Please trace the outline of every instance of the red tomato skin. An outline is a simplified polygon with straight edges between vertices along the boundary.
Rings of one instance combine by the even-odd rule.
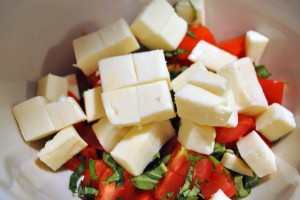
[[[94,159],[94,160],[98,159],[97,157],[97,153],[95,148],[87,147],[80,152],[80,154],[83,154],[86,158],[86,165],[88,168],[88,160],[90,159]],[[82,158],[76,156],[72,158],[65,163],[64,166],[68,168],[69,170],[74,171],[75,171],[82,161]]]
[[[169,171],[172,171],[182,176],[186,176],[189,166],[190,168],[191,163],[187,160],[187,156],[188,152],[181,144],[178,144],[171,155],[171,159],[170,160],[167,164],[167,167]]]
[[[209,158],[205,157],[206,158],[203,158],[199,161],[195,163],[194,168],[193,179],[196,180],[202,181],[211,179],[210,178],[210,175],[213,167],[213,163]]]
[[[134,196],[133,200],[151,200],[155,199],[154,195],[154,191],[150,190],[139,190],[135,192],[135,196]]]
[[[284,88],[284,82],[268,79],[258,78],[258,80],[262,88],[267,100],[269,105],[273,105],[271,104],[276,103],[280,104],[282,103]]]
[[[245,48],[245,37],[243,36],[244,37],[233,38],[222,42],[218,44],[218,47],[223,50],[236,56],[239,58],[245,57],[246,53]]]
[[[216,129],[216,133],[217,133],[215,141],[221,143],[227,143],[235,141],[242,137],[242,136],[246,134],[251,130],[255,128],[255,119],[252,117],[241,114],[239,114],[238,117],[238,124],[237,126],[233,128],[217,127]]]
[[[216,45],[216,41],[213,35],[208,28],[202,25],[192,25],[187,29],[196,35],[196,38],[193,38],[187,34],[186,34],[181,42],[178,47],[180,49],[188,50],[186,51],[188,52],[181,54],[178,55],[179,60],[183,61],[184,62],[188,62],[188,57],[190,53],[191,53],[193,49],[199,41],[204,40],[209,43]]]

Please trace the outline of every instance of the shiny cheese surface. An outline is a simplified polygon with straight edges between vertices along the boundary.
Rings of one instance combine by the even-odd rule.
[[[225,153],[223,156],[221,161],[220,162],[223,166],[231,170],[241,174],[249,176],[253,176],[254,175],[252,170],[244,161],[234,154],[232,153]]]
[[[265,36],[262,34],[258,32],[253,30],[250,30],[246,32],[246,39],[245,43],[246,51],[246,56],[250,57],[255,64],[258,65],[260,64],[260,61],[263,54],[269,42],[269,39]]]
[[[83,96],[84,98],[84,102],[85,112],[87,117],[87,121],[90,122],[97,120],[105,116],[106,116],[102,101],[101,95],[102,93],[102,88],[103,87],[99,86],[88,90],[84,92]]]

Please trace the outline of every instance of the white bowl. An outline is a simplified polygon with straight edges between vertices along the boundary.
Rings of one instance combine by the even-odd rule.
[[[1,132],[0,149],[0,199],[69,199],[74,198],[68,188],[69,172],[63,171],[52,173],[39,168],[39,162],[35,153],[42,147],[37,143],[25,143],[23,140],[10,110],[10,107],[35,95],[36,81],[43,76],[49,73],[64,75],[76,70],[72,65],[75,61],[72,45],[72,40],[77,37],[83,32],[91,32],[109,24],[120,17],[125,18],[130,24],[142,6],[146,4],[149,0],[130,0],[116,1],[95,0],[85,1],[79,0],[65,1],[55,0],[49,1],[27,0],[29,1],[5,0],[0,2],[0,59],[1,63],[0,82],[0,128]],[[270,42],[261,62],[271,70],[273,78],[287,82],[283,104],[295,114],[297,122],[299,125],[300,103],[300,46],[300,1],[296,0],[281,1],[277,0],[254,0],[250,1],[230,0],[215,1],[209,0],[207,4],[207,25],[219,41],[244,34],[249,29],[257,30],[270,38]],[[277,157],[278,172],[270,176],[267,181],[255,188],[248,199],[300,199],[300,179],[299,175],[300,165],[299,147],[300,143],[299,127],[273,147]]]

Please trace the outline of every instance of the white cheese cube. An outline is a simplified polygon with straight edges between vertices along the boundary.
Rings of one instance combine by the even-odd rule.
[[[200,61],[193,64],[187,69],[180,74],[174,79],[172,80],[171,85],[172,88],[175,93],[177,92],[184,86],[188,83],[188,79],[194,74],[200,70],[204,70],[207,71],[207,70],[204,65],[203,65],[201,61]]]
[[[220,189],[214,194],[213,194],[209,200],[230,200],[230,198],[228,198],[224,192]]]
[[[55,171],[61,167],[62,165],[87,146],[87,143],[79,136],[77,132],[73,126],[70,126],[63,129],[54,136],[52,140],[48,141],[45,145],[45,147],[38,152],[38,156],[40,159],[42,161],[53,170]]]
[[[140,47],[136,39],[132,33],[126,21],[122,18],[120,18],[114,22],[110,25],[104,28],[99,31],[100,36],[103,42],[103,45],[107,54],[109,54],[109,56],[114,56],[126,54],[132,52],[136,50]]]
[[[94,131],[97,138],[104,149],[108,152],[112,151],[112,150],[116,145],[116,144],[120,142],[122,138],[126,135],[129,130],[129,128],[127,127],[122,127],[124,128],[117,127],[111,124],[106,117],[103,118],[98,121],[98,122],[93,124],[92,127],[93,131]]]
[[[216,71],[222,68],[223,66],[233,62],[237,60],[237,57],[213,45],[203,40],[200,40],[194,48],[188,58],[190,60],[193,62],[202,61],[205,66],[209,69],[213,71]]]
[[[67,96],[68,88],[68,80],[64,77],[57,76],[52,74],[48,74],[47,76],[38,81],[37,90],[37,95],[39,96],[43,96],[49,100],[47,101],[56,101],[62,96]]]
[[[125,126],[136,125],[140,123],[140,118],[138,104],[137,90],[136,87],[129,87],[125,88],[102,93],[102,99],[104,108],[107,116],[110,122],[114,125],[121,126]]]
[[[253,176],[253,172],[252,170],[244,161],[234,154],[229,153],[225,153],[223,156],[221,161],[220,162],[223,166],[229,169],[238,173],[243,174],[249,176]]]
[[[265,36],[258,32],[251,30],[250,30],[246,32],[246,39],[245,43],[246,49],[246,56],[251,58],[255,65],[259,65],[260,64],[260,60],[269,42],[269,39]]]
[[[138,84],[135,68],[131,54],[127,55],[125,55],[112,57],[100,60],[99,63],[99,70],[101,78],[102,86],[103,91],[106,92],[111,90],[116,89],[122,88]]]
[[[163,49],[167,51],[171,51],[176,49],[182,40],[186,33],[187,29],[187,24],[185,20],[180,17],[174,12],[167,21],[164,27],[159,31],[156,34],[144,39],[141,39],[140,42],[147,47],[151,49]]]
[[[68,83],[68,91],[70,91],[79,101],[80,97],[79,90],[77,80],[76,74],[70,74],[64,77],[68,78],[67,79]]]
[[[85,110],[87,118],[87,121],[90,122],[94,121],[103,117],[106,115],[105,112],[103,105],[101,96],[102,92],[102,87],[100,86],[93,88],[86,91],[85,91],[83,95],[84,99]]]
[[[53,134],[56,130],[45,108],[45,105],[49,102],[45,98],[41,96],[37,96],[37,97],[32,98],[20,103],[12,108],[12,111],[15,118],[18,124],[22,134],[25,141],[33,141],[47,136]]]
[[[213,93],[217,95],[222,95],[225,91],[226,87],[226,83],[227,83],[226,79],[221,76],[209,71],[201,70],[199,70],[199,71],[195,73],[188,79],[188,83],[200,87]]]
[[[66,127],[77,123],[86,120],[86,116],[85,114],[78,103],[71,97],[61,97],[58,101],[50,103],[46,105],[45,106],[46,111],[47,111],[54,126],[56,130],[59,130]]]
[[[157,82],[151,83],[137,86],[137,92],[139,111],[141,120],[141,124],[145,124],[151,122],[164,120],[172,118],[174,118],[176,115],[174,111],[172,98],[166,81],[161,81]]]
[[[163,50],[152,50],[154,51],[149,51],[145,52],[137,53],[132,54],[133,61],[135,66],[135,70],[137,75],[137,77],[139,84],[148,83],[156,81],[165,80],[169,83],[170,83],[170,77],[166,63]]]
[[[234,95],[237,107],[239,113],[244,113],[249,115],[254,116],[262,112],[267,108],[268,104],[266,98],[260,85],[257,78],[256,74],[255,69],[250,58],[246,57],[239,60],[235,62],[225,66],[220,69],[217,73],[222,76],[227,80],[227,87],[232,90]]]
[[[272,151],[262,139],[255,131],[253,131],[237,142],[237,147],[241,156],[244,160],[251,168],[258,177],[262,177],[270,174],[276,171],[277,171],[274,153]]]
[[[236,127],[238,123],[238,114],[236,105],[233,93],[231,89],[230,89],[226,90],[226,91],[223,96],[228,102],[227,106],[233,110],[233,111],[230,117],[225,126],[226,127]]]
[[[152,37],[152,36],[157,34],[162,30],[165,25],[167,21],[175,11],[173,7],[165,0],[153,0],[153,1],[143,8],[141,12],[138,15],[130,27],[133,33],[139,40],[143,40],[143,39]]]
[[[175,94],[175,98],[177,109],[178,116],[182,118],[188,119],[200,125],[217,126],[225,126],[227,123],[233,111],[228,105],[228,101],[223,98],[201,88],[193,85],[187,84],[180,91]]]
[[[205,25],[206,20],[205,15],[205,0],[180,0],[176,3],[175,8],[177,14],[186,20],[188,24],[200,24]]]
[[[208,155],[212,153],[213,153],[215,142],[216,132],[214,128],[213,127],[205,126],[201,126],[194,123],[188,120],[182,118],[180,122],[180,126],[178,134],[178,141],[186,148],[193,151],[203,154]]]
[[[108,54],[103,50],[105,49],[102,40],[101,40],[99,32],[97,31],[73,40],[73,46],[77,63],[77,64],[73,66],[80,68],[85,75],[88,76],[95,72],[97,70],[98,64],[99,59],[103,58],[108,57]]]
[[[166,141],[175,135],[175,132],[170,122],[168,121],[161,121],[163,122],[153,123],[140,127],[137,126],[132,128],[122,139],[115,147],[111,152],[112,157],[116,160],[116,162],[120,165],[131,174],[135,176],[140,175],[146,167],[153,159],[154,155],[156,154]]]
[[[295,119],[292,113],[280,104],[274,103],[265,111],[256,118],[256,129],[270,141],[274,141],[287,134],[293,130],[295,129],[296,125]]]

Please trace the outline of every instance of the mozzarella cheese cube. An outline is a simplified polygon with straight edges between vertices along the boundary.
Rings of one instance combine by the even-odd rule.
[[[139,107],[138,106],[137,88],[135,87],[129,87],[125,88],[102,93],[102,99],[105,112],[109,120],[113,125],[124,126],[136,125],[140,123]]]
[[[90,122],[97,120],[105,116],[106,115],[105,112],[103,105],[101,96],[102,92],[102,87],[100,86],[93,88],[86,91],[85,91],[83,95],[84,99],[85,110],[87,118],[87,121]]]
[[[203,40],[200,40],[194,48],[188,58],[190,60],[193,62],[201,61],[207,68],[213,71],[216,71],[222,68],[223,66],[233,62],[237,60],[237,57],[213,45]]]
[[[136,85],[138,82],[133,61],[132,56],[130,53],[129,55],[125,55],[112,57],[100,60],[99,63],[99,70],[101,77],[102,86],[103,92],[106,92],[112,90],[126,87],[134,85]]]
[[[265,36],[258,32],[251,30],[246,32],[246,39],[245,43],[246,49],[246,56],[251,58],[253,62],[257,65],[258,65],[260,64],[260,60],[269,42],[269,39]]]
[[[87,77],[96,71],[98,67],[98,61],[101,59],[106,58],[111,56],[122,55],[139,49],[139,45],[137,41],[131,32],[129,27],[125,20],[121,18],[110,25],[100,30],[81,37],[74,40],[73,43],[74,50],[77,63],[75,66],[80,68]]]
[[[138,81],[140,85],[141,84],[148,83],[156,81],[165,80],[169,83],[170,83],[170,77],[166,63],[163,50],[155,50],[151,51],[138,53],[133,53],[132,56]]]
[[[230,200],[230,198],[228,198],[224,192],[220,189],[218,189],[218,191],[214,194],[213,194],[209,200]]]
[[[200,70],[194,74],[188,79],[188,83],[200,87],[213,93],[217,95],[222,95],[225,91],[226,87],[226,83],[227,83],[226,79],[221,76],[209,71],[201,70]]]
[[[87,146],[87,143],[79,136],[77,132],[73,126],[70,126],[63,129],[56,134],[53,138],[53,139],[46,142],[45,147],[38,152],[38,156],[42,162],[43,162],[53,170],[55,171],[61,167],[62,165]]]
[[[129,130],[129,128],[127,127],[122,127],[124,128],[117,127],[111,124],[106,117],[104,117],[97,122],[92,125],[92,128],[97,138],[104,149],[108,152],[112,151],[112,150],[116,145],[116,144],[120,142],[122,138],[126,135]]]
[[[295,119],[292,113],[280,104],[275,103],[270,106],[269,106],[267,110],[262,113],[261,115],[257,116],[256,121],[256,129],[270,141],[274,141],[287,134],[293,130],[295,129],[296,125]]]
[[[235,62],[225,66],[220,69],[217,73],[222,76],[227,80],[227,87],[232,90],[234,95],[237,107],[239,113],[242,113],[254,116],[262,112],[267,109],[268,104],[266,98],[260,85],[257,78],[256,74],[255,69],[250,58],[246,57],[239,60]]]
[[[131,30],[136,37],[140,40],[144,40],[143,39],[152,37],[152,36],[157,34],[162,30],[170,16],[175,12],[173,7],[165,0],[153,0],[153,1],[143,8],[142,10],[135,19],[131,26],[130,25]]]
[[[181,0],[177,2],[175,6],[175,9],[178,15],[185,19],[188,24],[200,24],[205,25],[206,20],[205,15],[205,0]]]
[[[255,131],[253,131],[237,142],[237,147],[241,156],[243,159],[250,167],[258,177],[262,177],[270,174],[276,171],[277,171],[274,153],[272,151],[262,139]]]
[[[151,36],[140,41],[142,44],[151,49],[163,49],[167,51],[171,51],[176,49],[182,40],[186,33],[187,29],[187,24],[184,19],[180,17],[174,12],[167,21],[164,27],[154,35]]]
[[[202,154],[208,155],[212,153],[213,153],[215,142],[216,132],[214,128],[213,127],[205,126],[201,126],[194,123],[188,120],[182,118],[180,122],[180,126],[178,134],[178,141],[186,148],[190,150],[195,151]]]
[[[161,81],[157,82],[151,83],[137,86],[137,92],[139,111],[140,116],[141,120],[141,123],[144,124],[151,122],[164,120],[172,118],[174,118],[176,115],[174,111],[173,104],[170,92],[166,81]]]
[[[115,161],[131,174],[135,176],[140,175],[144,170],[148,164],[152,161],[154,156],[168,139],[169,139],[175,135],[175,132],[170,122],[171,121],[163,121],[161,122],[153,123],[140,127],[137,126],[132,128],[115,147],[111,152],[111,154]]]
[[[252,170],[244,161],[234,154],[229,153],[225,153],[223,156],[221,161],[220,162],[223,166],[229,169],[238,173],[243,174],[249,176],[253,176],[253,172]]]
[[[131,29],[135,36],[139,39],[142,44],[151,49],[162,49],[170,51],[176,49],[179,44],[184,36],[187,30],[187,23],[180,17],[176,14],[174,8],[165,0],[153,0],[151,3],[144,7],[132,24]]]
[[[105,49],[105,52],[111,56],[123,55],[136,50],[140,47],[136,39],[132,33],[126,21],[122,18],[120,18],[107,27],[105,27],[99,31],[100,36],[103,42],[103,45]]]
[[[106,48],[104,48],[102,40],[101,40],[99,32],[97,31],[73,40],[73,46],[77,63],[77,64],[73,66],[80,68],[84,74],[88,76],[95,72],[97,69],[97,64],[100,58],[108,57],[108,54],[103,50]]]
[[[79,101],[80,97],[79,90],[77,80],[76,74],[70,74],[64,77],[67,79],[68,83],[68,91],[70,91]]]
[[[14,116],[18,124],[22,134],[25,141],[33,141],[47,136],[53,134],[56,130],[44,106],[48,103],[47,99],[41,96],[37,96],[37,97],[32,98],[21,103],[13,107],[12,110]]]
[[[54,126],[56,130],[59,130],[66,127],[77,123],[86,120],[86,116],[85,114],[78,103],[71,97],[61,97],[58,101],[50,103],[46,105],[45,106],[46,111],[47,111]]]
[[[227,101],[229,103],[227,104],[233,111],[230,117],[225,126],[226,127],[236,127],[238,123],[238,114],[236,105],[233,93],[231,89],[227,89],[223,96]]]
[[[188,83],[188,79],[194,74],[198,72],[199,70],[203,70],[207,71],[206,67],[203,65],[201,61],[194,63],[187,69],[180,74],[175,78],[172,80],[171,85],[172,88],[175,93],[177,92],[184,86]]]
[[[57,76],[52,74],[48,74],[47,76],[38,81],[37,90],[37,95],[39,96],[43,96],[49,100],[47,101],[56,101],[62,96],[67,96],[68,88],[68,80],[64,77]]]
[[[226,126],[229,119],[233,111],[228,105],[228,101],[223,98],[201,88],[193,85],[187,84],[180,91],[175,94],[175,100],[177,107],[178,116],[192,121],[200,125],[217,126]]]

